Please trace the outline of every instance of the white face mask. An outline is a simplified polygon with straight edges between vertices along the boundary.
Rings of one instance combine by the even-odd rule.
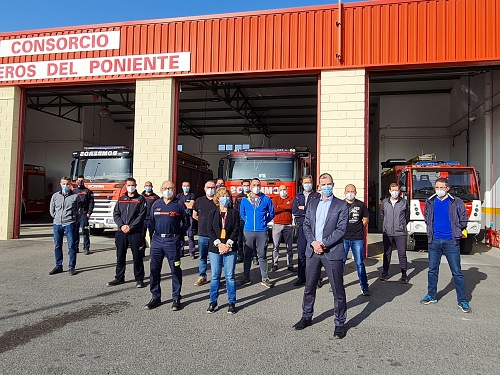
[[[207,197],[213,197],[215,194],[215,188],[206,188],[205,190]]]
[[[346,199],[350,201],[354,200],[356,195],[354,194],[356,193],[346,193],[345,196]]]
[[[446,195],[446,191],[444,190],[436,190],[436,193],[439,198],[441,198],[445,196]]]
[[[127,192],[130,193],[134,193],[136,191],[136,187],[132,185],[128,185],[130,186],[127,186]]]
[[[260,187],[256,186],[252,188],[252,192],[255,194],[259,194],[260,192]]]
[[[391,191],[390,193],[392,198],[396,199],[396,197],[397,199],[399,195],[399,191]]]
[[[173,197],[174,193],[172,190],[166,189],[167,190],[163,190],[162,193],[163,197],[166,197],[164,198],[169,199]]]
[[[281,198],[286,198],[287,196],[287,191],[285,190],[281,190],[279,193]]]

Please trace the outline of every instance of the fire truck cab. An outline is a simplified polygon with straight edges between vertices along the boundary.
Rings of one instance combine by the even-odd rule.
[[[293,197],[299,192],[300,179],[305,175],[311,174],[315,170],[314,165],[314,159],[310,151],[305,147],[296,147],[292,149],[258,149],[258,148],[238,150],[230,153],[219,162],[219,176],[225,179],[226,185],[230,190],[232,195],[235,196],[241,192],[241,182],[245,179],[259,178],[261,181],[261,191],[265,194],[272,197],[279,194],[278,190],[279,185],[283,184],[287,186],[289,196]],[[227,162],[227,166],[224,175],[223,168],[225,159]]]
[[[464,201],[468,217],[467,237],[461,239],[461,254],[470,254],[475,237],[481,230],[481,205],[478,176],[474,167],[470,166],[462,166],[458,161],[436,161],[435,154],[425,154],[409,160],[391,159],[382,163],[382,168],[390,168],[382,173],[381,184],[382,197],[387,196],[390,183],[394,182],[398,184],[402,193],[409,203],[410,217],[407,226],[408,231],[407,250],[414,250],[417,240],[426,240],[427,228],[424,219],[424,207],[426,199],[435,194],[434,185],[437,178],[447,178],[449,182],[449,194],[458,197]]]

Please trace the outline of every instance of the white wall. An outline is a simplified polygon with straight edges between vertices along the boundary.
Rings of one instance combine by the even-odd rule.
[[[227,151],[217,151],[218,144],[248,144],[252,147],[279,148],[292,148],[295,146],[307,146],[312,153],[316,155],[316,134],[296,135],[275,135],[270,138],[266,138],[265,136],[256,134],[249,137],[236,135],[212,136],[205,136],[202,140],[186,135],[179,135],[178,143],[183,145],[183,151],[195,156],[206,160],[210,163],[210,167],[214,173],[214,177],[217,177],[217,171],[219,160],[227,155]]]
[[[54,191],[57,191],[61,176],[69,175],[72,159],[72,152],[80,149],[85,146],[96,145],[131,145],[133,139],[132,130],[127,130],[123,125],[115,123],[109,118],[99,118],[94,112],[92,108],[85,108],[82,114],[82,124],[70,121],[30,109],[26,110],[24,146],[24,163],[44,166],[46,170],[46,195],[50,194],[47,188],[51,182],[54,187]]]

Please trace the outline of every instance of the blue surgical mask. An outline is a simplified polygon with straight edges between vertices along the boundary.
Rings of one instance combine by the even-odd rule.
[[[312,184],[308,183],[304,183],[306,184],[303,184],[304,191],[309,192],[312,190]]]
[[[246,193],[250,192],[250,187],[248,186],[243,186],[242,190],[243,190],[244,193]]]
[[[184,193],[188,193],[190,189],[190,187],[184,186],[182,188]]]
[[[230,201],[230,197],[226,197],[224,196],[219,198],[219,202],[221,206],[226,207],[228,206]]]
[[[145,186],[144,188],[145,192],[149,193],[152,192],[152,187],[150,186]]]
[[[326,185],[321,187],[321,192],[324,196],[328,197],[332,195],[333,188],[334,187],[330,185]]]
[[[68,185],[61,185],[61,188],[62,192],[69,192],[70,188],[70,186]]]

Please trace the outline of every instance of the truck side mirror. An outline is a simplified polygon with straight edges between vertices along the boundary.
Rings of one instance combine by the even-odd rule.
[[[401,192],[405,193],[407,191],[406,186],[401,186],[400,189]]]

